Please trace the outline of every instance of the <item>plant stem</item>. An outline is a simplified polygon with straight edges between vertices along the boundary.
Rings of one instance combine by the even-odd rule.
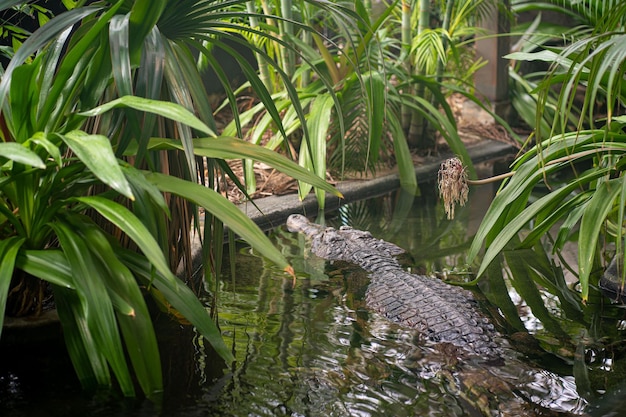
[[[411,0],[402,0],[401,7],[401,42],[403,65],[407,74],[411,74],[412,68],[410,57],[411,45]],[[411,109],[403,103],[401,110],[402,129],[406,131],[410,127],[411,114]]]
[[[259,74],[262,81],[267,90],[271,94],[273,90],[272,85],[268,64],[259,53],[255,52],[256,59],[259,69]],[[259,28],[259,23],[258,19],[255,14],[257,13],[255,4],[253,0],[249,0],[246,4],[247,11],[250,13],[249,18],[251,28]]]
[[[562,162],[566,162],[589,155],[600,152],[605,151],[623,151],[623,148],[612,148],[608,148],[590,149],[591,150],[584,151],[552,160],[547,162],[544,166],[548,166],[557,164]],[[491,183],[496,182],[514,175],[516,171],[511,171],[506,173],[505,173],[483,179],[471,180],[466,181],[468,185],[482,185]]]

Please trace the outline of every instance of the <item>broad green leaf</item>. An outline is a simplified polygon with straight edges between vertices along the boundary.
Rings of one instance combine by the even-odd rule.
[[[60,135],[63,140],[72,150],[76,155],[91,171],[94,175],[104,183],[128,198],[132,200],[134,199],[130,186],[119,165],[119,163],[112,149],[109,139],[102,135],[92,134],[88,134],[82,131],[76,130]]]
[[[301,167],[296,164],[292,161],[272,151],[236,138],[226,137],[220,137],[218,138],[202,138],[194,140],[194,150],[196,155],[213,158],[226,159],[239,159],[243,158],[252,159],[263,162],[271,166],[295,179],[309,183],[315,187],[320,188],[337,196],[342,197],[341,193],[335,189],[332,185]],[[182,150],[182,146],[177,140],[156,138],[150,141],[150,148],[155,150],[162,149],[178,149]]]
[[[24,242],[24,238],[14,236],[0,241],[0,336],[2,331],[2,324],[4,323],[4,319],[6,306],[10,284],[13,277],[15,261],[21,246]]]
[[[292,271],[290,266],[279,250],[275,248],[256,224],[234,205],[218,193],[211,189],[195,183],[158,173],[147,173],[146,177],[160,188],[164,192],[168,192],[182,197],[204,208],[213,214],[260,253],[287,271]]]
[[[509,290],[504,280],[503,271],[501,267],[502,254],[498,254],[498,262],[493,262],[487,267],[486,274],[486,280],[482,281],[486,284],[481,286],[481,290],[492,304],[497,306],[502,312],[509,323],[518,331],[526,332],[525,323],[520,319],[517,307],[510,298],[509,294]]]
[[[11,132],[15,141],[21,144],[27,139],[34,130],[33,123],[34,115],[37,104],[36,100],[38,87],[36,80],[38,70],[40,66],[42,58],[38,56],[32,63],[23,65],[16,68],[12,75],[9,98],[10,113],[11,117],[7,118],[6,122],[11,124]]]
[[[17,267],[38,278],[59,286],[71,289],[75,289],[73,281],[72,271],[65,256],[61,250],[55,249],[48,249],[44,250],[23,250],[17,258],[16,263]]]
[[[368,105],[368,118],[369,122],[368,141],[369,152],[367,157],[376,163],[378,159],[382,138],[384,123],[387,118],[388,111],[386,107],[386,92],[387,86],[382,76],[375,71],[364,76],[362,81],[365,85],[367,93]]]
[[[201,132],[210,136],[216,136],[214,132],[205,124],[196,117],[191,112],[180,105],[175,103],[149,99],[133,96],[124,96],[87,111],[78,114],[89,117],[97,116],[107,112],[114,108],[123,107],[131,108],[137,110],[156,114],[177,122],[182,123]]]
[[[566,58],[562,55],[549,50],[542,50],[538,52],[515,52],[508,54],[503,57],[506,59],[512,60],[535,61],[543,61],[553,63],[558,63],[568,68],[572,66],[572,61]]]
[[[16,52],[6,69],[0,81],[0,108],[2,108],[12,79],[12,74],[15,69],[38,51],[45,45],[61,33],[85,17],[98,11],[102,7],[85,6],[62,14],[52,19],[45,25],[30,36],[26,40]],[[1,7],[6,5],[3,3]]]
[[[59,148],[53,143],[47,139],[46,135],[42,132],[36,132],[27,142],[31,142],[44,148],[46,151],[59,167],[61,167],[63,162]]]
[[[182,108],[191,110],[194,109],[194,105],[191,92],[185,84],[184,67],[188,64],[186,56],[187,50],[177,43],[163,42],[166,58],[164,72],[165,79],[169,87],[171,94],[171,101]],[[177,125],[177,138],[182,145],[188,172],[188,178],[196,178],[197,174],[197,170],[196,161],[194,157],[193,142],[194,134],[188,125],[182,124]],[[212,130],[208,135],[215,136],[215,134]],[[196,117],[195,121],[200,122]],[[145,138],[146,142],[150,138]]]
[[[71,94],[77,87],[75,83],[79,83],[83,77],[77,75],[77,71],[83,71],[88,64],[95,51],[93,44],[97,44],[96,40],[102,35],[102,31],[107,27],[111,17],[115,15],[125,1],[121,0],[113,4],[90,26],[84,26],[88,29],[82,31],[76,42],[68,48],[58,69],[54,81],[46,98],[46,103],[40,108],[39,121],[43,124],[41,130],[43,130],[43,125],[51,127],[54,132],[61,123],[67,121],[67,112],[73,111],[67,107],[73,104],[65,94]],[[87,8],[81,7],[58,16],[58,19],[70,13]],[[42,28],[47,28],[48,24]]]
[[[132,270],[136,276],[143,280],[144,284],[149,288],[155,287],[169,304],[185,317],[189,322],[193,324],[204,337],[208,340],[211,345],[224,361],[229,364],[234,361],[234,357],[229,349],[224,342],[218,328],[211,318],[208,312],[198,299],[196,295],[183,283],[177,279],[173,282],[165,277],[157,271],[152,274],[149,262],[137,254],[129,251],[119,251],[124,262]]]
[[[100,351],[97,343],[92,336],[87,323],[85,308],[76,291],[53,285],[54,300],[62,327],[66,348],[69,354],[76,373],[83,388],[94,390],[99,387],[111,388],[111,378],[106,359]]]
[[[578,246],[578,257],[579,277],[583,301],[588,300],[589,290],[589,277],[592,270],[599,237],[598,231],[602,229],[602,225],[606,220],[608,213],[614,208],[616,199],[622,188],[621,183],[622,179],[618,179],[602,182],[594,192],[582,216],[580,226]]]
[[[136,216],[129,210],[123,206],[106,198],[95,196],[90,196],[86,197],[79,197],[75,199],[89,206],[95,210],[129,236],[141,250],[146,257],[159,272],[173,281],[177,279],[170,270],[166,259],[157,242],[150,232]],[[179,181],[186,182],[184,180]]]
[[[120,96],[132,95],[133,91],[132,82],[133,84],[131,65],[129,39],[129,15],[117,15],[112,17],[109,26],[109,38],[113,73],[115,85]]]
[[[0,4],[0,11],[8,9],[16,5],[19,5],[24,3],[24,0],[5,0],[1,3]]]
[[[490,205],[472,242],[468,255],[470,261],[476,257],[484,243],[492,244],[488,240],[496,234],[501,234],[506,222],[512,219],[523,211],[526,205],[529,195],[538,182],[568,162],[562,162],[558,164],[547,165],[548,162],[564,156],[572,154],[571,148],[577,145],[582,146],[595,138],[595,132],[590,132],[589,134],[573,135],[566,137],[549,139],[520,157],[513,165],[514,175],[508,180]],[[568,194],[562,194],[563,198]]]
[[[75,279],[76,290],[85,311],[86,324],[99,352],[106,358],[116,377],[124,396],[134,396],[134,386],[128,370],[112,303],[102,276],[99,263],[95,262],[92,254],[86,241],[79,236],[71,223],[57,222],[51,225],[55,231],[70,266]]]
[[[321,179],[325,179],[326,175],[326,166],[328,129],[330,128],[331,112],[334,105],[334,101],[330,95],[321,95],[312,102],[309,115],[307,122],[309,133],[308,139],[310,148],[313,153],[310,157],[310,161],[299,161],[306,166],[310,166],[315,174]],[[317,200],[322,211],[325,205],[325,198],[324,191],[320,189],[316,189]],[[300,190],[300,198],[304,199],[310,190],[310,188],[301,184],[299,188]],[[307,155],[307,152],[302,152],[301,155]]]
[[[0,145],[0,156],[21,164],[32,166],[36,168],[45,169],[45,164],[37,154],[19,143],[11,142],[2,142]]]
[[[161,365],[160,357],[156,338],[150,315],[142,294],[132,273],[118,258],[103,232],[94,225],[87,224],[79,229],[91,251],[100,261],[101,275],[111,298],[116,309],[117,317],[124,339],[127,352],[132,364],[138,381],[143,391],[149,398],[161,392],[163,388]]]
[[[399,173],[400,183],[405,190],[414,194],[418,191],[418,187],[413,160],[408,144],[399,120],[394,115],[390,114],[388,116],[388,122],[394,138],[393,143]]]
[[[133,2],[133,6],[130,13],[130,24],[131,46],[133,52],[143,44],[144,39],[153,28],[161,16],[168,2],[164,0],[137,0]]]

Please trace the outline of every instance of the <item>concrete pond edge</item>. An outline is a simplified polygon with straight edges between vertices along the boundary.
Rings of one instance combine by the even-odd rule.
[[[255,205],[250,202],[238,203],[238,208],[259,226],[262,230],[266,231],[282,225],[286,222],[287,217],[292,214],[301,214],[312,216],[318,213],[319,206],[314,194],[310,193],[304,200],[300,200],[297,194],[265,197],[254,201]],[[378,197],[400,188],[400,179],[398,173],[393,173],[369,179],[348,180],[337,183],[336,188],[342,193],[343,198],[326,194],[325,212],[331,212],[346,204],[360,200]],[[503,142],[486,139],[466,148],[473,164],[499,160],[509,157],[513,157],[518,151],[516,147]],[[433,156],[425,157],[426,161],[415,167],[415,173],[418,184],[435,181],[441,162],[455,155],[451,151]],[[192,253],[191,268],[194,276],[202,270],[202,247],[198,237],[195,233],[192,245]],[[185,268],[182,263],[177,270],[177,274],[180,278],[185,275]]]

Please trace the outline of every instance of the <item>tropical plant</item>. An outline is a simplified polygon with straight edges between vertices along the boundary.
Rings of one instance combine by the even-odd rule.
[[[295,157],[293,150],[298,150],[299,162],[323,179],[326,175],[328,164],[342,176],[346,165],[346,155],[351,154],[354,166],[371,167],[375,164],[383,135],[385,113],[374,110],[385,107],[385,78],[377,71],[372,70],[367,58],[371,51],[377,47],[376,32],[384,22],[389,11],[371,25],[369,11],[360,0],[352,9],[339,4],[330,9],[325,3],[312,2],[301,5],[299,10],[300,20],[266,20],[266,30],[281,33],[280,42],[261,44],[271,56],[277,50],[276,46],[287,42],[294,51],[298,51],[298,65],[294,73],[290,66],[291,59],[281,60],[284,73],[292,73],[298,87],[299,102],[293,102],[286,89],[271,82],[277,109],[284,114],[283,121],[284,131],[274,127],[270,112],[261,104],[247,111],[241,120],[247,123],[256,123],[248,132],[248,139],[254,143],[266,142],[265,146],[271,150],[287,143],[288,153]],[[404,167],[402,178],[406,184],[415,182],[409,154],[400,134],[393,144],[400,165]],[[319,19],[331,24],[330,33],[335,29],[336,36],[326,37],[309,29]],[[251,161],[247,161],[246,169],[248,190],[253,193],[255,185]],[[350,153],[356,149],[347,145],[349,133],[359,135],[360,145],[358,154]],[[224,134],[234,134],[237,128],[235,120],[225,129]],[[300,196],[304,197],[311,189],[307,184],[300,184]],[[320,206],[324,207],[324,193],[316,190]],[[308,111],[305,119],[299,116],[300,106]],[[259,68],[264,68],[263,63],[259,61]],[[290,27],[289,32],[283,32],[286,27]]]
[[[623,163],[626,146],[626,120],[623,111],[626,100],[624,77],[626,62],[626,33],[624,29],[626,6],[623,2],[602,1],[569,2],[556,1],[543,3],[524,2],[528,8],[535,7],[563,11],[570,17],[574,15],[587,20],[588,26],[577,26],[578,31],[572,39],[564,39],[566,45],[547,47],[531,52],[517,52],[510,55],[511,59],[548,61],[551,65],[545,76],[537,85],[537,114],[535,132],[537,138],[543,137],[546,121],[550,121],[547,139],[539,141],[512,164],[513,175],[506,181],[490,207],[477,233],[470,251],[470,256],[476,256],[483,244],[488,248],[478,274],[484,273],[502,250],[521,250],[533,247],[556,228],[557,233],[552,242],[553,250],[558,253],[569,239],[578,240],[578,276],[580,283],[580,297],[584,303],[588,300],[590,284],[596,282],[604,257],[614,254],[623,260],[624,250],[626,193]],[[557,186],[552,178],[558,173],[571,175],[571,179]],[[543,183],[547,186],[545,195],[531,200],[532,192]],[[559,91],[554,107],[550,108],[548,98],[554,90]],[[519,236],[521,229],[530,225],[530,233]],[[581,114],[573,124],[569,115],[573,114]],[[546,112],[553,113],[549,118],[544,117]],[[574,110],[579,105],[580,113]]]
[[[418,99],[413,106],[405,104],[402,108],[402,126],[412,147],[428,148],[432,143],[434,135],[428,129],[444,130],[441,124],[432,122],[434,115],[431,109],[425,107],[419,99],[427,99],[433,107],[446,106],[441,94],[434,94],[430,88],[424,84],[424,79],[431,79],[433,83],[441,84],[445,77],[450,85],[459,80],[458,85],[471,93],[471,75],[485,63],[474,58],[466,40],[482,33],[475,23],[485,16],[492,1],[459,1],[451,0],[436,2],[415,0],[402,2],[400,22],[402,46],[402,54],[399,58],[406,76],[401,78],[406,84],[400,87],[410,93],[405,96],[405,101],[415,95]],[[446,91],[447,87],[443,85],[438,85],[439,92]],[[467,59],[468,53],[472,54],[471,59]],[[414,109],[415,105],[423,110]]]
[[[277,107],[285,113],[286,132],[292,134],[301,130],[308,131],[299,147],[300,163],[324,178],[327,166],[341,177],[346,170],[374,171],[382,154],[393,155],[399,167],[402,184],[410,188],[415,188],[412,162],[405,135],[409,127],[403,128],[400,117],[401,109],[408,109],[426,120],[445,137],[452,148],[471,166],[471,162],[458,135],[453,115],[441,91],[451,87],[456,91],[460,90],[458,86],[442,86],[443,72],[442,61],[434,61],[431,76],[413,76],[412,69],[407,73],[401,63],[411,61],[416,56],[424,57],[424,42],[419,43],[405,51],[395,38],[395,25],[399,3],[395,1],[374,14],[370,3],[357,1],[351,9],[333,9],[338,13],[323,16],[324,22],[330,22],[332,36],[324,38],[307,30],[297,22],[298,33],[282,36],[280,40],[293,42],[300,54],[300,64],[293,77],[300,77],[300,103],[310,112],[305,126],[291,105],[290,98],[279,92],[275,93]],[[449,15],[446,24],[452,36],[445,30],[436,33],[436,43],[460,63],[460,54],[453,44],[472,31],[466,27],[469,16],[473,16],[480,7],[466,2],[449,2]],[[283,131],[272,131],[270,115],[258,118],[266,110],[260,105],[247,112],[245,123],[257,122],[249,133],[250,140],[258,144],[269,136],[266,146],[274,150],[286,139]],[[314,8],[304,8],[299,12],[306,23],[320,19],[319,14]],[[412,94],[414,85],[420,85],[423,91],[429,91],[428,97]],[[251,161],[248,166],[250,193],[254,190]],[[403,4],[402,10],[412,12],[416,8]],[[234,132],[236,127],[234,121],[226,132]],[[308,193],[309,187],[301,187],[301,195]],[[346,17],[351,18],[353,24],[346,24]],[[299,148],[292,141],[289,149]],[[440,106],[446,110],[442,116]],[[280,24],[275,30],[280,33]],[[324,195],[318,195],[321,202]]]
[[[145,289],[163,309],[186,318],[206,337],[225,362],[233,359],[210,315],[191,290],[171,272],[188,251],[192,217],[206,247],[211,241],[221,248],[223,240],[222,222],[283,268],[290,270],[284,258],[267,240],[264,234],[244,215],[214,189],[213,167],[229,170],[224,159],[253,157],[332,193],[334,188],[285,158],[232,137],[218,137],[191,48],[206,52],[201,41],[209,38],[205,31],[215,31],[215,21],[228,27],[231,16],[222,6],[205,1],[138,1],[79,6],[48,21],[19,47],[0,80],[0,163],[0,324],[6,313],[30,313],[40,307],[21,302],[35,298],[41,302],[40,289],[50,286],[64,331],[65,341],[77,373],[84,386],[111,386],[111,369],[124,395],[135,395],[132,376],[126,362],[126,353],[144,394],[154,399],[162,389],[160,361],[151,321],[142,293]],[[195,165],[199,156],[211,164],[207,174]],[[201,227],[196,206],[205,208],[205,227]],[[22,2],[10,1],[1,6],[10,7]],[[198,173],[205,179],[206,186],[198,183]]]

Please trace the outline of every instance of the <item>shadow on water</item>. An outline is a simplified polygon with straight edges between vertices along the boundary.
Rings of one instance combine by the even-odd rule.
[[[514,284],[504,288],[520,322],[510,320],[494,295],[496,289],[482,283],[485,308],[511,346],[502,363],[487,363],[469,358],[459,360],[457,354],[369,312],[364,301],[369,278],[360,268],[343,263],[331,264],[310,254],[303,237],[280,228],[271,232],[271,238],[296,269],[296,281],[243,245],[236,250],[234,277],[227,270],[216,285],[220,327],[237,360],[232,368],[225,368],[192,328],[174,322],[162,315],[157,321],[166,384],[162,409],[145,400],[124,400],[106,393],[93,396],[82,393],[65,354],[59,346],[37,346],[27,352],[3,351],[0,367],[0,408],[2,416],[247,416],[388,416],[572,415],[586,413],[596,416],[618,416],[624,400],[620,396],[624,372],[623,335],[616,330],[622,312],[597,300],[598,306],[575,314],[577,322],[561,311],[562,298],[541,292],[547,313],[521,296]],[[453,221],[447,221],[431,185],[422,185],[422,195],[415,198],[399,192],[346,206],[325,219],[330,226],[348,225],[369,231],[408,250],[399,260],[414,273],[437,275],[441,279],[468,283],[477,265],[468,264],[465,253],[495,190],[488,188],[479,189]],[[616,344],[609,348],[600,342],[607,333]]]

